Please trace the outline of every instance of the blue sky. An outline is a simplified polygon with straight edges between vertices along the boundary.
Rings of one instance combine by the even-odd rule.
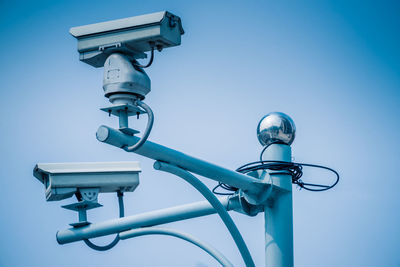
[[[399,164],[400,99],[399,4],[395,1],[196,1],[115,1],[0,1],[0,8],[0,68],[1,130],[0,209],[2,216],[0,222],[0,266],[9,266],[129,266],[215,266],[213,259],[192,245],[166,237],[143,237],[122,242],[113,250],[103,253],[92,251],[82,243],[75,243],[61,246],[56,243],[55,233],[77,219],[75,214],[60,208],[60,204],[71,203],[72,199],[59,203],[45,203],[43,186],[31,175],[36,162],[103,161],[139,160],[142,166],[141,185],[134,193],[126,194],[126,215],[201,200],[201,196],[180,179],[152,169],[152,161],[98,142],[94,135],[100,124],[117,127],[117,121],[98,110],[107,104],[102,91],[102,70],[79,62],[75,39],[67,33],[70,27],[166,10],[180,16],[185,30],[181,46],[157,53],[154,64],[147,72],[152,80],[152,91],[145,100],[155,111],[155,125],[150,137],[153,141],[232,169],[258,158],[261,148],[256,137],[256,126],[261,117],[272,110],[288,113],[296,123],[297,135],[292,147],[295,161],[327,165],[339,171],[342,179],[333,190],[321,194],[294,190],[294,241],[296,266],[400,266],[398,250],[400,201],[397,192],[400,185],[396,168]],[[214,245],[239,266],[243,263],[226,229],[217,216],[211,216],[172,224],[167,226],[186,231]],[[258,266],[264,266],[263,215],[252,218],[232,213]],[[103,195],[99,201],[106,206],[88,213],[92,222],[117,217],[117,201],[115,195]],[[211,188],[215,182],[203,179]],[[111,238],[102,238],[98,243],[105,243]]]

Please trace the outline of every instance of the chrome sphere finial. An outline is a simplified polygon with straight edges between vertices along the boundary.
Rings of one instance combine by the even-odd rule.
[[[264,146],[269,145],[276,142],[291,145],[295,137],[295,125],[292,119],[287,115],[283,113],[279,112],[271,112],[262,118],[259,123],[257,127],[257,136],[260,143]]]

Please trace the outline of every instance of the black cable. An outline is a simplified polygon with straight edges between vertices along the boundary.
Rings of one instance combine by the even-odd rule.
[[[226,190],[231,191],[235,191],[233,192],[237,191],[237,188],[224,184],[220,182],[212,189],[212,192],[217,195],[233,195],[234,193],[218,192],[219,191],[215,191],[220,187]],[[228,189],[227,189],[223,186],[228,186],[233,189],[232,190]]]
[[[107,245],[103,246],[99,246],[93,243],[88,239],[85,239],[83,240],[86,245],[95,250],[100,251],[105,251],[110,249],[114,247],[119,241],[119,235],[117,235],[112,242]],[[123,193],[120,191],[117,192],[119,207],[119,212],[120,218],[124,217],[124,212]]]
[[[306,190],[315,192],[324,191],[328,190],[334,187],[339,181],[340,177],[338,173],[334,170],[328,167],[319,165],[311,164],[290,162],[280,161],[262,161],[263,155],[267,148],[271,145],[280,142],[275,142],[265,146],[262,150],[260,154],[260,161],[248,163],[238,168],[236,171],[245,174],[255,171],[260,170],[264,170],[277,171],[280,173],[285,173],[292,176],[292,183],[297,185],[301,188]],[[303,175],[303,167],[310,167],[324,169],[334,173],[336,179],[334,183],[330,185],[316,184],[303,182],[301,178]],[[213,188],[212,192],[218,195],[232,195],[239,189],[229,185],[220,182]],[[220,187],[228,191],[233,193],[219,192],[216,190]]]
[[[224,183],[219,182],[212,190],[213,193],[219,195],[232,195],[239,189],[237,188]],[[261,160],[263,155],[265,151],[270,145],[279,143],[281,142],[275,141],[265,146],[262,151],[260,155]],[[216,190],[220,187],[228,191],[230,191],[234,193],[219,192]],[[238,171],[237,169],[236,171]]]
[[[246,164],[235,170],[244,174],[254,171],[261,170],[266,170],[284,172],[292,176],[292,183],[293,183],[306,190],[315,192],[320,191],[325,191],[330,189],[334,187],[339,181],[340,177],[338,173],[334,170],[328,167],[319,165],[312,164],[291,162],[279,161],[259,161]],[[330,185],[314,184],[310,183],[306,183],[301,180],[303,173],[303,167],[310,167],[324,169],[334,173],[336,179],[334,183]],[[320,187],[320,189],[312,188],[314,187]]]
[[[329,171],[335,174],[336,178],[335,182],[331,185],[324,185],[318,184],[304,183],[300,178],[297,184],[302,188],[309,191],[313,191],[316,192],[321,191],[325,191],[330,189],[337,185],[337,184],[339,181],[340,177],[338,173],[338,172],[331,168],[324,166],[312,164],[301,163],[297,163],[297,164],[301,164],[302,166],[318,168],[324,169]],[[315,189],[305,186],[324,187],[323,189]]]
[[[264,160],[262,158],[264,153],[269,146],[273,144],[283,144],[282,142],[276,141],[274,142],[272,142],[266,145],[265,145],[260,154],[260,161]]]
[[[151,54],[149,62],[145,65],[142,65],[140,64],[136,61],[134,61],[134,65],[140,68],[146,68],[151,66],[153,62],[154,58],[154,46],[151,46]]]

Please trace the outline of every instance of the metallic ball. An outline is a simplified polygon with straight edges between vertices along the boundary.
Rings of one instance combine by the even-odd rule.
[[[259,123],[257,127],[257,136],[260,143],[264,146],[269,145],[276,142],[283,143],[289,145],[291,145],[295,137],[295,125],[292,119],[287,115],[283,113],[279,112],[271,112],[262,118]]]

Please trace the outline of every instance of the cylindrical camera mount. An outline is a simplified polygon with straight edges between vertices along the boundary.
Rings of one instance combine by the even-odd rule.
[[[109,101],[114,104],[133,104],[138,99],[143,100],[150,91],[151,85],[150,79],[143,69],[137,66],[134,59],[131,59],[127,56],[121,53],[111,53],[106,60],[104,66],[103,88],[105,93],[105,97],[109,98]]]

